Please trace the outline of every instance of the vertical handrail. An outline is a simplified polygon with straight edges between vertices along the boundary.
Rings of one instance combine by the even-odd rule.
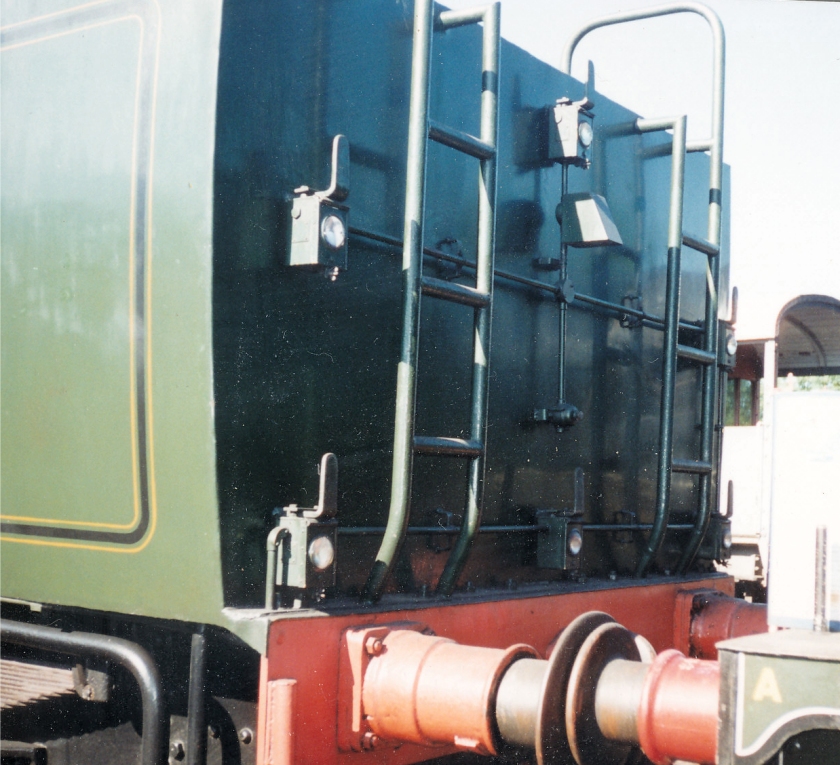
[[[573,53],[580,40],[594,30],[602,27],[649,18],[680,13],[694,13],[703,17],[709,25],[713,37],[712,134],[711,139],[691,142],[691,150],[710,150],[709,202],[707,240],[718,247],[721,241],[723,124],[725,64],[725,38],[722,24],[716,13],[701,3],[686,2],[665,5],[643,10],[611,15],[594,21],[581,28],[570,40],[565,49],[563,59],[566,73],[570,74]],[[705,365],[702,374],[701,459],[710,463],[713,455],[718,381],[716,365]],[[678,564],[678,571],[685,572],[692,562],[707,530],[715,497],[712,491],[712,475],[704,474],[699,476],[700,486],[699,508],[692,533]],[[717,354],[718,336],[718,296],[720,276],[720,253],[709,255],[709,286],[706,297],[703,350]],[[637,573],[644,573],[651,559],[644,555],[645,564],[638,567]],[[661,524],[658,514],[653,524]]]
[[[663,375],[660,411],[659,451],[657,477],[657,502],[653,527],[637,566],[636,575],[643,576],[662,544],[669,519],[671,480],[671,465],[673,457],[673,429],[679,323],[683,198],[686,133],[686,116],[657,120],[637,120],[636,125],[640,133],[673,129],[672,158],[667,255],[665,323],[663,347]]]
[[[188,693],[186,765],[206,765],[207,761],[206,691],[206,665],[207,651],[206,640],[203,629],[193,634],[191,640],[190,667]]]
[[[403,282],[403,313],[401,347],[397,378],[391,496],[388,520],[381,544],[364,589],[363,598],[369,601],[377,600],[404,540],[408,521],[412,474],[416,379],[419,338],[427,141],[431,44],[433,25],[433,0],[415,0],[410,96],[402,270]]]
[[[480,139],[495,148],[493,156],[480,161],[477,269],[477,290],[490,295],[487,305],[475,309],[474,328],[474,353],[473,364],[470,438],[484,444],[481,454],[470,459],[467,507],[458,538],[438,583],[437,591],[446,596],[450,595],[464,567],[473,542],[480,526],[485,482],[488,397],[495,239],[496,189],[498,121],[498,94],[500,51],[500,4],[496,2],[480,10],[480,18],[483,22],[481,113],[480,122]],[[442,24],[447,25],[447,14],[452,12],[443,12],[440,19]]]
[[[715,433],[722,424],[718,403],[721,375],[715,363],[703,366],[703,390],[701,416],[701,460],[711,464],[715,445]],[[690,537],[678,563],[677,570],[681,574],[686,572],[694,560],[709,526],[713,505],[717,499],[717,493],[712,491],[712,474],[703,474],[699,476],[700,486],[699,511]],[[720,252],[708,256],[709,281],[706,297],[703,345],[705,351],[717,355],[719,342],[718,306],[720,279]],[[712,244],[720,245],[722,193],[722,161],[720,152],[716,156],[714,148],[711,153],[709,215],[707,238]],[[718,456],[720,444],[718,439]]]

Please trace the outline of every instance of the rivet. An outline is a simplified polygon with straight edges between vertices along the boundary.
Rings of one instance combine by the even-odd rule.
[[[379,637],[369,636],[365,643],[365,648],[368,654],[372,656],[379,656],[383,650],[383,640]]]
[[[250,728],[244,727],[239,732],[239,737],[240,741],[244,744],[250,744],[253,739],[253,732]]]

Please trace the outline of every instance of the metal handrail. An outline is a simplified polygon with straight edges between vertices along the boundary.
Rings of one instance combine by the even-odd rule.
[[[433,0],[418,0],[415,4],[410,97],[403,246],[403,313],[400,361],[398,365],[391,495],[388,520],[381,544],[364,589],[363,599],[371,602],[378,599],[405,538],[408,525],[414,450],[416,383],[420,322],[420,298],[422,291],[423,233],[427,147],[429,138],[439,139],[443,134],[438,126],[430,137],[429,96],[432,32],[434,27],[445,29],[483,22],[481,133],[477,140],[460,133],[448,145],[480,157],[478,248],[476,262],[476,291],[489,296],[488,304],[475,307],[475,322],[470,441],[485,443],[493,281],[498,118],[499,22],[499,3],[466,10],[441,12],[435,21]],[[470,458],[468,502],[461,532],[439,582],[438,591],[446,595],[450,594],[463,568],[480,521],[484,481],[485,451],[482,447],[482,454]]]
[[[408,521],[413,456],[412,443],[414,428],[416,376],[420,319],[420,281],[422,269],[423,229],[425,194],[425,173],[427,148],[431,37],[433,26],[432,0],[419,0],[415,3],[409,110],[409,126],[402,269],[403,275],[403,300],[402,337],[398,369],[391,494],[387,525],[377,556],[366,583],[363,597],[371,602],[377,600],[404,540]]]
[[[721,21],[714,11],[701,3],[683,2],[606,16],[582,27],[567,43],[563,58],[566,73],[570,74],[573,54],[579,42],[590,32],[606,26],[679,13],[694,13],[703,17],[709,25],[713,37],[712,136],[708,141],[691,141],[691,150],[698,150],[707,145],[710,153],[709,204],[707,239],[713,245],[720,247],[722,190],[723,112],[724,106],[725,38]],[[714,364],[703,368],[702,397],[701,460],[707,462],[712,460],[718,390],[718,370]],[[691,564],[706,532],[711,514],[713,496],[711,474],[701,474],[699,507],[694,529],[678,564],[678,571],[684,573]],[[707,353],[716,353],[718,341],[718,292],[720,277],[720,253],[708,255],[711,281],[706,297],[703,348]],[[663,510],[659,494],[653,532],[637,568],[637,575],[644,575],[664,536],[663,514],[667,517],[667,508]],[[660,471],[666,469],[660,453]],[[659,475],[658,486],[663,487],[663,477]]]
[[[493,157],[480,160],[480,169],[477,263],[477,290],[490,295],[490,304],[475,310],[470,439],[484,444],[482,455],[470,459],[467,506],[460,534],[438,582],[437,592],[446,596],[451,594],[464,567],[474,540],[480,526],[484,492],[490,355],[494,271],[499,112],[498,107],[498,92],[500,53],[500,4],[496,2],[477,11],[475,21],[483,21],[480,139],[497,149]],[[457,23],[459,12],[444,12],[439,16],[442,23]]]
[[[78,656],[93,656],[106,659],[119,664],[130,671],[138,685],[142,702],[141,765],[166,765],[168,761],[169,718],[159,673],[153,659],[145,649],[135,643],[108,635],[80,632],[64,632],[56,628],[13,621],[3,619],[0,623],[0,638],[6,642],[47,651]]]
[[[567,74],[571,74],[571,64],[574,52],[580,41],[592,31],[608,26],[656,17],[684,13],[694,13],[703,17],[709,25],[713,36],[713,56],[712,135],[707,144],[712,156],[711,188],[721,190],[722,162],[719,161],[722,153],[725,60],[725,38],[722,23],[714,11],[701,3],[684,2],[663,5],[650,8],[610,15],[592,21],[580,28],[569,40],[563,54],[563,71]],[[709,225],[709,237],[711,242],[713,231],[711,219]],[[719,217],[715,232],[719,235]],[[691,141],[692,145],[705,142]],[[721,209],[718,202],[718,214]]]
[[[637,576],[642,576],[661,546],[668,524],[670,504],[671,472],[673,457],[673,429],[679,319],[683,201],[686,129],[686,116],[657,120],[637,120],[637,127],[641,133],[673,129],[672,146],[672,159],[666,281],[666,294],[663,375],[660,415],[659,446],[657,477],[657,501],[652,530],[637,566]]]

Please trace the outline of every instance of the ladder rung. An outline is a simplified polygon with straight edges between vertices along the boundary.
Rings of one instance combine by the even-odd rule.
[[[683,244],[693,249],[704,253],[708,256],[715,256],[719,254],[720,250],[719,246],[701,238],[688,234],[684,232],[682,238]]]
[[[442,11],[436,20],[436,28],[443,30],[455,28],[461,26],[476,24],[484,20],[487,6],[479,6],[479,7],[455,10]]]
[[[672,461],[672,471],[678,473],[703,474],[711,474],[712,470],[712,463],[690,460],[678,460],[676,459]]]
[[[435,278],[423,276],[422,281],[422,294],[478,308],[484,307],[490,304],[490,295],[468,286]]]
[[[415,436],[413,440],[415,453],[428,454],[443,456],[464,457],[470,458],[477,457],[483,455],[483,444],[479,441],[456,438],[439,437]]]
[[[678,357],[692,360],[705,365],[715,365],[717,358],[714,353],[683,345],[677,345],[677,353]]]
[[[429,120],[429,139],[479,159],[485,160],[493,158],[496,152],[494,147],[469,134],[440,124]]]

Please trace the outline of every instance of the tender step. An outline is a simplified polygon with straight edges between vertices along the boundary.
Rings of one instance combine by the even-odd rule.
[[[429,120],[429,139],[479,159],[486,160],[495,157],[496,152],[495,147],[469,134]]]
[[[491,301],[490,295],[468,286],[431,277],[423,276],[422,283],[422,294],[477,308],[481,308],[489,305]]]
[[[442,437],[414,436],[413,443],[415,452],[421,454],[470,458],[479,457],[483,454],[484,448],[481,441],[457,438]]]
[[[704,253],[708,256],[717,256],[720,252],[720,247],[702,238],[683,232],[682,240],[683,244],[690,248]]]
[[[677,353],[678,357],[692,360],[705,365],[714,365],[717,360],[716,354],[688,346],[682,345],[677,345]]]
[[[711,474],[712,470],[712,464],[708,462],[689,460],[682,460],[674,459],[672,462],[672,471],[676,473],[703,474]]]

